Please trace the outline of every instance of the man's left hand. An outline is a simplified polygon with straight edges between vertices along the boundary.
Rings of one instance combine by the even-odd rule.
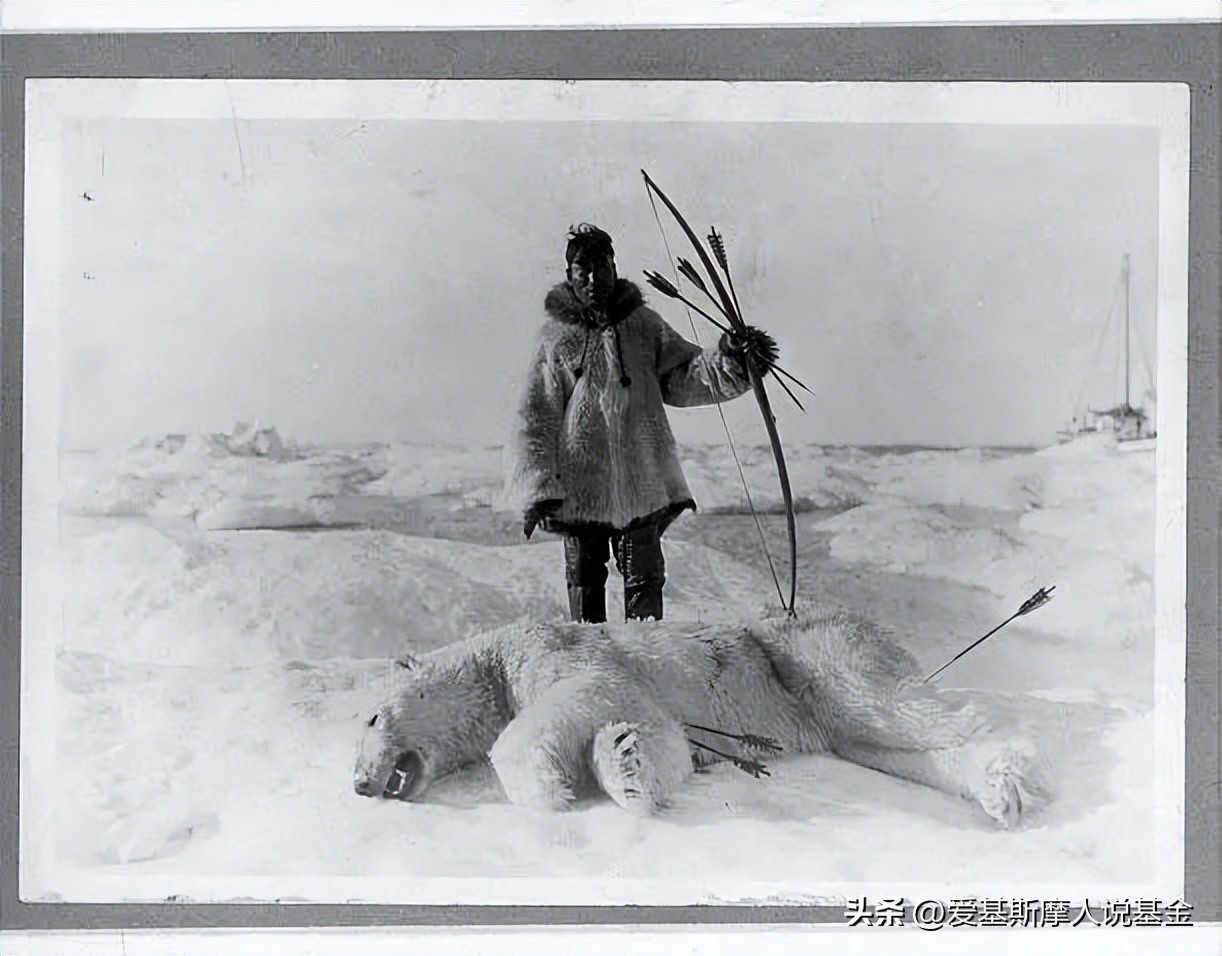
[[[536,528],[558,512],[563,503],[563,499],[547,499],[532,503],[525,511],[523,515],[523,530],[525,537],[529,540]]]
[[[767,332],[752,326],[748,326],[741,332],[735,331],[724,333],[721,338],[720,348],[723,352],[740,358],[745,363],[749,363],[756,374],[762,376],[779,360],[779,350],[774,339]]]

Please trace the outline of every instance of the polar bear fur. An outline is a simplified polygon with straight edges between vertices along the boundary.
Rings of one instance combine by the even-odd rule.
[[[1009,827],[1046,792],[1036,772],[1037,755],[1030,742],[990,726],[978,702],[963,703],[921,682],[913,657],[869,624],[842,613],[771,618],[749,625],[647,621],[618,624],[516,624],[482,634],[407,663],[401,685],[366,719],[353,782],[360,795],[413,800],[431,783],[474,762],[489,759],[511,803],[557,811],[600,789],[628,811],[646,815],[665,807],[695,767],[723,756],[760,757],[732,734],[770,737],[786,755],[830,752],[861,765],[956,794],[978,803],[989,816]]]

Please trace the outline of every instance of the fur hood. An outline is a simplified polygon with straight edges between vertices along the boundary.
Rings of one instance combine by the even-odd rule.
[[[645,302],[638,285],[620,277],[613,288],[605,321],[590,310],[579,300],[567,281],[559,283],[548,292],[544,304],[546,314],[563,323],[597,329],[618,325]]]

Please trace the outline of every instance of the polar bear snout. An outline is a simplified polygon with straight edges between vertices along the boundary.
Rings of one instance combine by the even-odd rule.
[[[380,773],[367,771],[358,765],[354,778],[354,791],[362,796],[402,800],[408,800],[420,790],[424,777],[424,763],[420,754],[413,750],[407,750],[399,753],[391,764]]]
[[[381,796],[390,799],[408,800],[417,792],[423,779],[423,760],[417,751],[405,751],[398,756],[383,790]]]

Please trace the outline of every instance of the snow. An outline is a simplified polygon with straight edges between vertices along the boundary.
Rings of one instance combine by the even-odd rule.
[[[360,716],[388,688],[394,654],[421,653],[510,620],[564,618],[563,548],[546,534],[528,543],[499,498],[499,449],[397,445],[310,447],[285,443],[274,430],[244,425],[229,436],[169,436],[126,451],[65,455],[59,544],[63,626],[43,688],[54,697],[55,746],[30,768],[51,847],[25,897],[75,900],[285,898],[403,902],[656,902],[809,900],[853,886],[1038,888],[1047,897],[1050,878],[1078,893],[1148,881],[1154,858],[1154,457],[1090,439],[1043,451],[788,449],[804,548],[801,601],[830,600],[880,620],[931,669],[1016,609],[1038,587],[1056,584],[1054,600],[991,639],[940,678],[942,687],[979,687],[1035,728],[1063,774],[1058,801],[1014,833],[999,830],[967,802],[822,755],[775,760],[765,781],[723,766],[696,777],[676,808],[644,821],[597,800],[565,815],[535,815],[507,805],[485,769],[455,778],[417,805],[355,797],[350,775]],[[668,538],[667,616],[730,619],[752,614],[776,595],[749,534],[733,523],[744,502],[736,466],[719,448],[686,448],[683,462],[703,514],[683,517]],[[778,507],[768,448],[739,449],[757,508]]]
[[[831,533],[831,556],[848,562],[972,585],[1015,605],[1039,587],[1056,584],[1055,609],[1031,619],[1033,627],[1108,660],[1103,667],[1121,683],[1112,687],[1147,703],[1151,700],[1155,485],[1152,453],[1135,455],[1118,452],[1114,443],[1101,438],[1084,440],[1030,454],[978,459],[969,452],[942,453],[944,478],[938,481],[936,453],[924,453],[908,465],[888,460],[876,465],[873,502],[825,521],[821,527]]]

